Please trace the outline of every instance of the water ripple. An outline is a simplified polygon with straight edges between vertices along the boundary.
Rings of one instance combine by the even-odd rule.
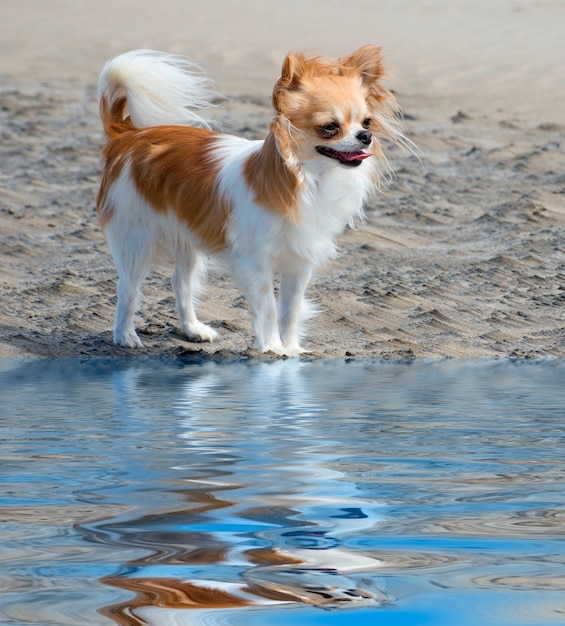
[[[240,625],[343,624],[335,612],[315,613],[313,606],[328,609],[356,607],[355,624],[378,624],[439,624],[515,626],[561,624],[564,615],[565,519],[565,385],[565,364],[547,362],[527,365],[493,362],[385,363],[200,363],[110,360],[97,362],[2,362],[0,397],[3,414],[0,448],[3,533],[0,539],[0,622],[8,624]]]

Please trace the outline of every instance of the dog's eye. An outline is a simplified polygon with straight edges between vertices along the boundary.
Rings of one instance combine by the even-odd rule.
[[[366,118],[362,123],[363,128],[367,129],[370,128],[372,120],[370,119],[372,118]]]
[[[338,134],[340,130],[339,124],[335,122],[331,122],[324,125],[320,128],[322,134],[327,137],[332,137]]]

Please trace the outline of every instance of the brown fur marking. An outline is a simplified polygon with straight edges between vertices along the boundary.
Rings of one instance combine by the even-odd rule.
[[[278,146],[276,134],[277,120],[271,124],[271,130],[260,150],[249,157],[244,165],[244,174],[247,185],[254,190],[256,202],[269,209],[281,213],[286,217],[294,217],[297,213],[297,198],[300,187],[298,176],[295,171],[289,168],[279,150],[283,150],[284,146]]]
[[[218,162],[213,153],[216,134],[209,130],[180,126],[161,126],[135,130],[129,118],[121,120],[125,106],[125,99],[118,100],[111,111],[103,98],[101,104],[101,114],[108,140],[103,152],[105,163],[97,204],[101,224],[104,228],[111,218],[114,210],[108,198],[110,190],[125,167],[129,165],[133,181],[138,191],[157,212],[164,213],[170,210],[174,211],[180,221],[185,223],[209,250],[216,251],[225,247],[225,227],[231,211],[228,199],[220,195],[217,189]]]

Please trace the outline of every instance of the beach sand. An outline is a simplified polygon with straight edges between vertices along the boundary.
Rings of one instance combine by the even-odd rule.
[[[229,357],[256,356],[246,302],[225,273],[213,267],[198,315],[219,330],[222,337],[212,344],[191,344],[180,333],[170,281],[171,267],[159,266],[146,281],[137,326],[145,347],[132,352],[112,345],[116,273],[94,211],[103,141],[96,100],[96,81],[107,58],[133,48],[154,48],[187,55],[203,66],[225,99],[215,114],[225,130],[251,138],[263,138],[272,115],[269,95],[287,50],[339,56],[368,43],[382,44],[393,88],[403,109],[409,135],[421,155],[390,148],[390,159],[397,178],[367,206],[367,221],[339,238],[341,253],[312,279],[308,294],[321,311],[308,325],[303,344],[311,357],[565,357],[565,48],[562,35],[565,6],[560,2],[514,0],[462,2],[431,0],[422,2],[353,0],[346,5],[326,0],[271,2],[208,2],[99,0],[95,3],[13,0],[0,4],[0,250],[2,292],[0,298],[0,357],[191,356]]]

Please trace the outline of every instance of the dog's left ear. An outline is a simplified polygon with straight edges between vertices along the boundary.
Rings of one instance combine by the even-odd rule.
[[[365,45],[355,52],[348,56],[340,59],[340,63],[345,71],[357,71],[366,86],[374,86],[385,74],[382,56],[381,47],[373,45]]]

